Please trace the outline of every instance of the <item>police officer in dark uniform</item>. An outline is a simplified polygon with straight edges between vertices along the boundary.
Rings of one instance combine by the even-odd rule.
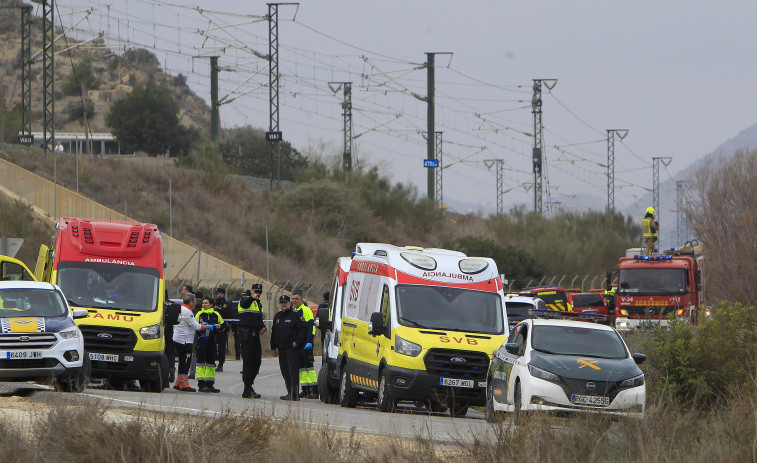
[[[244,296],[243,292],[241,287],[236,288],[234,296],[228,301],[229,311],[229,318],[233,320],[239,318],[238,310],[239,302]],[[233,334],[235,359],[240,361],[241,347],[239,333],[237,329],[239,325],[238,322],[230,322],[230,326]]]
[[[216,347],[216,355],[217,363],[216,372],[223,372],[223,367],[226,357],[228,338],[228,330],[223,330],[215,333]],[[228,303],[225,297],[226,292],[224,288],[218,287],[215,292],[214,303],[214,308],[221,316],[225,320],[231,318]]]
[[[291,298],[286,295],[282,295],[279,300],[281,310],[274,316],[271,335],[271,347],[273,355],[279,358],[280,369],[287,389],[287,394],[280,397],[281,400],[299,401],[299,372],[302,361],[300,352],[306,343],[309,329],[302,312],[294,311],[291,305]]]
[[[262,356],[262,349],[259,337],[267,331],[263,321],[262,306],[259,299],[262,292],[262,284],[257,283],[252,285],[251,295],[242,298],[239,302],[239,323],[237,328],[240,341],[241,354],[243,362],[242,377],[244,386],[242,398],[261,398],[260,394],[256,393],[253,387],[255,379],[259,372]]]

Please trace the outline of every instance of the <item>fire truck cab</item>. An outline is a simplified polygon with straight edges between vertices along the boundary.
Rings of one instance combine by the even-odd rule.
[[[698,307],[703,303],[704,273],[704,258],[702,246],[690,242],[683,246],[667,250],[660,254],[645,257],[639,248],[629,249],[626,256],[619,259],[616,299],[616,329],[623,331],[667,325],[669,317],[683,317],[696,324],[698,313]]]

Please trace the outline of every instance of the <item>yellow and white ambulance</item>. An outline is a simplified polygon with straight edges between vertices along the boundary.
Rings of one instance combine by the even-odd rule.
[[[502,345],[509,331],[502,284],[495,262],[491,258],[469,257],[460,252],[435,248],[401,247],[378,243],[358,243],[351,263],[344,289],[337,365],[339,374],[339,403],[345,407],[355,407],[358,402],[375,400],[380,411],[393,411],[399,401],[406,400],[425,404],[431,411],[442,412],[448,408],[452,416],[465,416],[469,405],[484,405],[486,398],[486,377],[492,353]]]

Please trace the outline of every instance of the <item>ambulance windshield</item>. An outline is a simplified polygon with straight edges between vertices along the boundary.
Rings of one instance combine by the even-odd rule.
[[[500,334],[504,332],[503,311],[500,296],[496,293],[449,287],[422,286],[416,285],[399,285],[396,289],[399,321],[402,325],[432,329],[448,330],[492,334]]]
[[[57,281],[70,305],[78,307],[120,309],[144,312],[149,312],[157,310],[158,300],[159,276],[157,270],[143,267],[87,262],[62,262],[59,264]]]

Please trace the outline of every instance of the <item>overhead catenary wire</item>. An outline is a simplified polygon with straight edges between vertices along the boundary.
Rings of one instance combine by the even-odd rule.
[[[339,113],[324,83],[334,78],[361,82],[355,86],[361,90],[353,93],[356,132],[364,131],[396,114],[403,116],[381,129],[369,132],[371,137],[385,137],[408,145],[407,154],[423,145],[416,133],[425,132],[425,103],[421,100],[425,91],[422,69],[425,64],[362,47],[323,32],[299,19],[284,19],[297,27],[344,47],[348,52],[324,53],[323,49],[311,50],[282,42],[280,48],[289,52],[280,57],[282,108],[308,116],[304,122],[293,118],[286,122],[334,133],[338,132],[338,125],[333,123]],[[259,108],[259,102],[267,98],[266,61],[259,56],[251,61],[252,49],[267,50],[267,29],[257,25],[266,21],[265,16],[201,8],[196,6],[153,0],[128,0],[121,4],[111,4],[107,18],[104,7],[99,12],[100,23],[107,23],[105,28],[115,33],[112,21],[116,15],[134,12],[134,5],[149,5],[156,20],[143,20],[131,14],[128,21],[118,23],[127,32],[118,37],[106,33],[103,41],[120,49],[142,47],[170,57],[160,60],[164,71],[185,74],[192,85],[207,93],[207,66],[188,69],[185,65],[204,50],[190,47],[190,41],[182,40],[202,29],[207,50],[221,51],[224,71],[219,81],[225,105],[236,113],[250,113],[243,118],[252,122],[267,113]],[[437,127],[445,132],[445,146],[452,150],[447,159],[462,158],[468,154],[454,151],[464,146],[486,146],[489,152],[506,153],[514,158],[508,164],[518,171],[529,172],[530,148],[524,141],[528,131],[527,115],[517,124],[518,112],[529,109],[516,97],[530,95],[530,89],[523,85],[503,85],[491,83],[451,66],[443,68],[444,78],[437,78]],[[583,149],[572,147],[566,155],[598,166],[601,155],[584,153]],[[466,87],[491,89],[493,98],[481,99],[465,96]],[[560,106],[595,132],[604,133],[589,124],[567,105],[550,94]],[[378,142],[373,149],[382,156],[392,156],[395,149]],[[74,6],[100,4],[92,1],[79,0],[69,2]],[[233,31],[233,39],[220,40],[225,34],[223,27]],[[464,169],[477,169],[460,160],[456,165]],[[203,27],[188,26],[204,19],[208,24]],[[486,121],[484,129],[475,131],[477,121]],[[359,142],[370,142],[366,134]],[[623,143],[633,156],[642,159]],[[173,32],[164,35],[160,28]],[[549,162],[560,162],[559,156]],[[563,181],[557,175],[552,181]]]

